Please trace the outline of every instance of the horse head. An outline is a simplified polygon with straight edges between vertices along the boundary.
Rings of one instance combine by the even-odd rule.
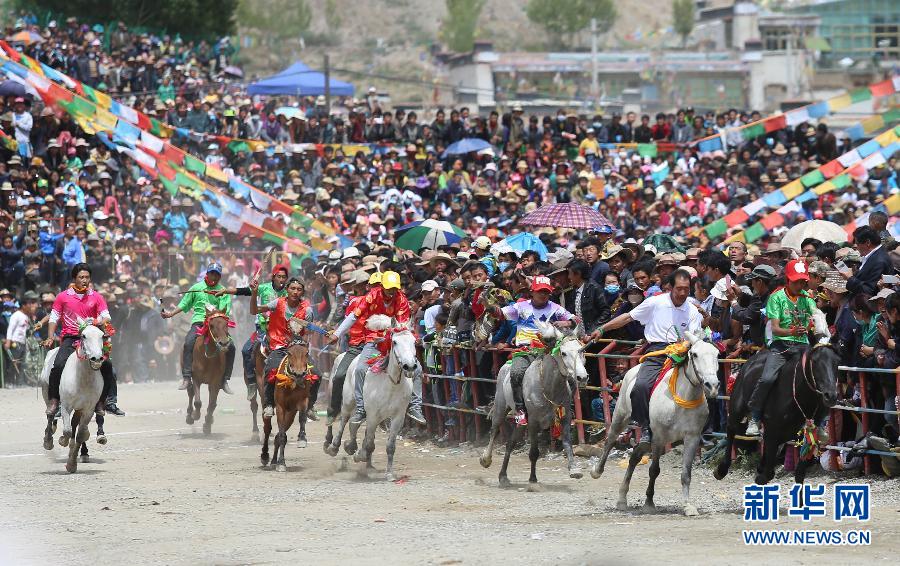
[[[838,366],[841,358],[837,346],[827,343],[820,343],[811,347],[807,352],[809,359],[809,375],[807,381],[815,384],[816,391],[821,397],[827,409],[836,403],[837,395]],[[802,370],[806,373],[806,366]]]
[[[719,350],[712,344],[703,340],[702,336],[685,330],[684,335],[690,344],[687,361],[687,368],[693,368],[693,373],[700,382],[693,385],[702,385],[705,396],[709,399],[716,399],[719,390],[718,363]]]
[[[93,370],[98,370],[107,357],[104,351],[104,341],[106,337],[105,332],[92,323],[83,319],[79,319],[78,322],[80,330],[79,349],[79,358],[87,360]]]
[[[574,333],[567,329],[562,329],[550,324],[542,322],[537,322],[542,341],[550,350],[551,354],[563,376],[567,379],[573,379],[579,383],[585,383],[588,378],[583,351],[583,345]]]
[[[205,321],[209,338],[214,342],[219,349],[224,349],[228,347],[231,340],[228,329],[229,327],[229,319],[226,313],[215,308],[207,304],[206,311],[206,317]]]
[[[820,309],[815,309],[812,318],[814,327],[813,332],[815,339],[816,337],[817,342],[821,344],[829,342],[831,338],[831,333],[828,326],[825,314]]]
[[[390,334],[391,338],[391,354],[399,365],[402,371],[408,373],[414,371],[418,366],[418,362],[416,348],[416,336],[411,330],[408,325],[398,325],[393,328]]]

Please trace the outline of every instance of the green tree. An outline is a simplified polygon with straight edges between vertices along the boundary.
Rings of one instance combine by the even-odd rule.
[[[527,16],[534,23],[544,28],[547,33],[551,36],[554,46],[561,47],[572,45],[569,37],[586,29],[590,24],[591,19],[596,18],[598,27],[600,33],[610,30],[618,14],[613,0],[529,0],[526,9]]]
[[[164,30],[172,34],[177,33],[190,37],[206,37],[226,35],[234,31],[234,14],[239,0],[19,0],[18,5],[37,13],[44,12],[74,16],[87,21],[121,21],[131,26],[146,27]]]
[[[339,29],[342,23],[341,13],[336,0],[326,0],[324,8],[324,17],[329,28],[333,31]]]
[[[681,36],[682,48],[686,45],[687,40],[693,30],[695,23],[695,9],[694,0],[673,0],[673,6],[674,28],[677,33]]]
[[[447,14],[441,25],[441,37],[451,51],[462,52],[469,51],[473,48],[478,20],[486,0],[445,0]]]
[[[241,0],[237,12],[240,25],[262,31],[268,39],[275,41],[287,38],[297,37],[309,29],[312,19],[312,11],[305,0],[268,0],[265,4],[265,8],[261,7],[259,2],[251,0]]]

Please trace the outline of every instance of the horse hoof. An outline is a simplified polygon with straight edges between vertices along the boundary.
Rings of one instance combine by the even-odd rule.
[[[269,457],[266,455],[262,456],[261,455],[260,461],[261,459],[261,464],[263,467],[267,467],[269,463]]]
[[[212,434],[211,433],[211,424],[207,423],[206,422],[203,426],[203,434],[208,435]]]
[[[505,488],[511,487],[511,483],[508,477],[499,477],[499,483],[500,487]]]
[[[89,455],[87,454],[82,454],[81,457],[81,462],[84,463],[89,463]]]
[[[491,466],[492,462],[492,457],[489,455],[482,455],[479,459],[480,465],[484,468],[488,468]]]
[[[185,419],[186,424],[191,425],[195,422],[195,421],[191,414],[188,414]]]
[[[644,513],[651,514],[656,513],[656,508],[655,504],[651,503],[645,503],[642,508],[642,512]]]
[[[714,472],[713,475],[715,479],[720,480],[724,479],[724,478],[727,474],[727,470],[721,470],[717,467]]]
[[[367,459],[365,455],[361,453],[356,453],[353,458],[353,461],[358,463],[367,461]]]
[[[65,466],[66,471],[70,473],[75,473],[77,470],[77,464],[75,463],[71,463],[71,464],[67,462]]]
[[[690,517],[698,516],[700,514],[699,513],[698,509],[694,506],[690,504],[684,506],[684,515]]]
[[[325,446],[324,451],[328,455],[333,457],[337,455],[339,450],[339,446],[329,444],[329,445]]]
[[[308,443],[306,439],[298,439],[297,443],[297,447],[302,449],[307,447]]]
[[[53,441],[52,436],[46,436],[44,439],[43,444],[43,448],[46,450],[52,450],[54,445]]]
[[[67,447],[69,443],[69,437],[63,435],[59,438],[58,442],[61,447]]]
[[[576,469],[571,469],[569,473],[569,477],[573,479],[580,479],[583,477],[583,473],[581,469],[575,468]]]
[[[103,445],[107,444],[107,438],[105,434],[104,433],[100,433],[99,435],[98,433],[96,440],[97,444]]]
[[[616,509],[620,511],[626,511],[628,510],[628,506],[626,501],[621,500],[616,502]]]
[[[346,443],[344,444],[344,448],[345,452],[349,455],[354,455],[357,451],[358,447],[356,442],[351,442],[353,443]]]
[[[285,464],[278,464],[275,466],[275,470],[278,472],[287,472],[287,468]]]
[[[598,461],[598,463],[596,463],[591,467],[590,474],[593,479],[597,479],[601,477],[603,470],[600,466]]]
[[[385,474],[385,478],[387,482],[391,482],[395,481],[396,478],[394,474],[390,472],[388,472]]]

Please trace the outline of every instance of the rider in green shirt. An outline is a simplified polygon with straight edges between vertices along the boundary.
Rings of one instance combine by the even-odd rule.
[[[749,401],[749,408],[751,413],[746,432],[746,436],[758,436],[760,423],[768,393],[777,379],[781,369],[788,359],[798,351],[804,350],[809,344],[808,333],[813,323],[813,314],[816,308],[813,300],[807,295],[805,290],[809,277],[806,264],[801,260],[795,260],[788,263],[785,268],[786,285],[770,295],[766,308],[766,315],[771,326],[771,341],[761,376],[757,382]]]
[[[193,285],[185,294],[174,311],[161,313],[164,319],[172,318],[180,312],[191,312],[191,326],[185,338],[182,354],[182,374],[183,380],[179,389],[184,390],[191,386],[192,374],[193,348],[198,336],[197,331],[205,322],[207,305],[211,305],[231,317],[232,296],[226,294],[212,293],[226,289],[220,283],[222,275],[222,265],[214,262],[208,265],[204,280]],[[229,394],[233,393],[227,385],[232,373],[235,356],[235,349],[234,344],[230,342],[226,355],[226,364],[224,380],[222,384],[222,391]]]

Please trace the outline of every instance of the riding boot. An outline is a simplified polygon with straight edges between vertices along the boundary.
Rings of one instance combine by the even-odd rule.
[[[652,438],[652,434],[649,425],[643,425],[641,428],[640,439],[637,448],[643,450],[648,450],[650,447]]]
[[[58,406],[60,397],[59,389],[63,367],[58,369],[54,366],[49,373],[48,398],[51,402],[55,401]],[[48,414],[52,414],[56,412],[51,413],[48,408]]]
[[[274,416],[274,405],[275,383],[267,379],[265,383],[265,406],[263,414],[265,416]]]
[[[236,348],[231,341],[226,351],[225,371],[221,388],[223,392],[230,395],[233,394],[228,384],[233,372],[233,368],[236,355]]]
[[[512,385],[513,397],[514,403],[517,411],[525,411],[525,407],[522,384],[520,380],[516,384],[516,379],[510,384]]]

